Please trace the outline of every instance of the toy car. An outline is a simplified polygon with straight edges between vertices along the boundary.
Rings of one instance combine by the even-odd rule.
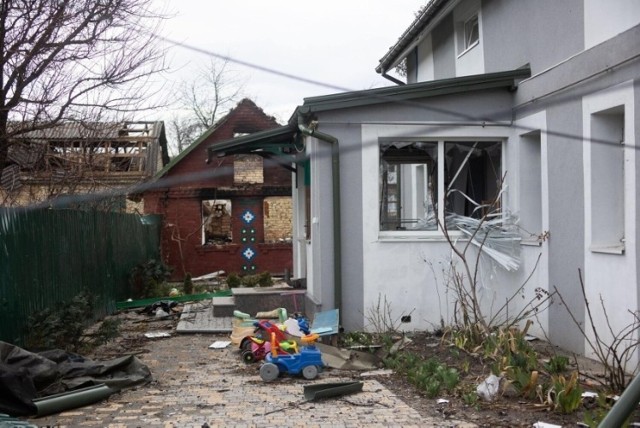
[[[275,342],[275,335],[272,333],[271,352],[265,356],[265,361],[260,368],[260,375],[263,381],[267,382],[275,380],[281,373],[285,373],[295,375],[301,374],[306,379],[315,379],[324,366],[321,356],[321,352],[314,344],[319,336],[316,334],[309,334],[302,337],[301,339],[305,345],[301,348],[299,352],[292,354],[278,353],[278,346]]]
[[[261,360],[271,351],[271,343],[269,339],[271,335],[275,335],[275,340],[280,349],[286,352],[297,352],[297,344],[293,341],[288,341],[284,333],[279,326],[267,320],[261,320],[254,323],[255,328],[254,335],[243,338],[240,344],[241,357],[245,363],[252,363]]]

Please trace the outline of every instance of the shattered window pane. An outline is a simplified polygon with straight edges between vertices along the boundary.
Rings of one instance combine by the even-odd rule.
[[[395,141],[380,144],[380,231],[401,230],[420,230],[435,231],[438,227],[438,218],[443,219],[452,214],[480,219],[486,214],[500,211],[499,203],[496,199],[500,191],[501,175],[501,142],[455,141]],[[444,195],[438,195],[438,178],[444,181]],[[438,158],[439,147],[444,155],[444,162]],[[439,211],[440,201],[444,201],[444,207]]]
[[[395,142],[381,145],[380,186],[381,191],[380,206],[380,230],[407,230],[411,229],[428,230],[436,230],[437,226],[434,209],[434,194],[437,177],[437,142]]]

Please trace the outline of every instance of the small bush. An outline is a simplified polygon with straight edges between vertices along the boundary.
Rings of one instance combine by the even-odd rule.
[[[183,291],[185,295],[188,295],[193,294],[194,288],[193,282],[192,281],[192,277],[190,273],[186,273],[183,284]]]
[[[166,282],[170,277],[172,269],[160,261],[152,259],[148,261],[137,265],[131,270],[130,279],[130,283],[134,297],[138,299],[153,297],[162,297],[168,295],[170,287]]]
[[[227,276],[226,281],[228,288],[235,288],[239,287],[243,284],[239,275],[235,273],[231,273]]]
[[[273,280],[271,274],[268,272],[264,272],[258,275],[258,285],[261,287],[269,287],[273,285]]]
[[[25,347],[32,350],[53,349],[61,349],[74,352],[80,351],[87,339],[83,337],[85,328],[93,321],[93,313],[96,297],[88,292],[84,291],[75,296],[71,301],[59,303],[56,307],[44,309],[29,316],[27,323],[27,329],[25,337]]]

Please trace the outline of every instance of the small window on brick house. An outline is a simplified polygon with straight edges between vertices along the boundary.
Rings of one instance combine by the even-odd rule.
[[[215,199],[211,200],[202,200],[202,223],[203,245],[220,245],[232,242],[231,211],[231,201],[227,199]]]
[[[241,155],[236,155],[234,159],[234,184],[260,184],[264,183],[263,164],[263,158],[257,155],[248,155],[245,154]]]

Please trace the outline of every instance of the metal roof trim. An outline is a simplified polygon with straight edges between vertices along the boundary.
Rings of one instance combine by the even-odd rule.
[[[451,2],[455,2],[455,0],[432,0],[425,7],[421,14],[417,17],[413,21],[396,42],[379,61],[379,65],[375,69],[379,74],[383,74],[390,69],[397,60],[399,55],[406,50],[407,46],[411,45],[416,38],[420,38],[422,30],[435,19],[443,8],[440,6],[445,6]]]
[[[279,145],[283,143],[290,144],[293,137],[296,131],[292,126],[287,125],[276,128],[261,131],[248,135],[220,142],[211,145],[206,149],[210,157],[215,153],[245,150],[252,150],[269,145]]]
[[[516,70],[467,76],[405,85],[380,88],[305,98],[302,106],[298,107],[299,111],[304,114],[315,112],[401,101],[464,92],[468,91],[504,87],[510,88],[516,86],[516,80],[529,77],[531,73],[529,67],[524,67]]]

